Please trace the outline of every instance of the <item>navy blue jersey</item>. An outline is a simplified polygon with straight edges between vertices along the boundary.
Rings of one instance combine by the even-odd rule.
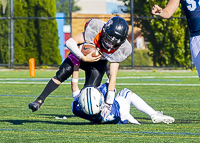
[[[200,0],[180,0],[180,2],[182,5],[182,7],[186,16],[188,23],[190,31],[191,36],[195,36],[200,35]]]

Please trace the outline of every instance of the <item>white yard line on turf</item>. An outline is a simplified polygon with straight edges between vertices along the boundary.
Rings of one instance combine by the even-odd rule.
[[[117,79],[133,79],[148,78],[198,78],[198,76],[132,76],[130,77],[117,77]],[[0,78],[0,80],[34,80],[32,81],[39,80],[49,80],[52,78]],[[82,80],[82,79],[86,79],[84,78],[78,78]]]
[[[147,85],[152,86],[150,85],[157,86],[200,86],[200,84],[167,84],[153,83],[117,83],[117,85]],[[0,84],[47,84],[47,82],[0,82]],[[63,84],[72,84],[70,83],[64,83],[66,82],[62,83]],[[85,84],[83,83],[78,83],[81,84]]]

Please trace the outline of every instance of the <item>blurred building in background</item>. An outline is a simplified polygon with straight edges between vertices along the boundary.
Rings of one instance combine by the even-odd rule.
[[[123,13],[122,9],[126,9],[126,7],[125,7],[123,2],[118,0],[77,0],[76,5],[82,8],[81,9],[81,10],[76,13],[89,14],[108,14],[121,13],[121,14]]]
[[[70,25],[64,25],[63,27],[64,37],[64,41],[63,46],[64,44],[64,57],[66,58],[70,52],[68,49],[65,45],[66,41],[70,38]]]

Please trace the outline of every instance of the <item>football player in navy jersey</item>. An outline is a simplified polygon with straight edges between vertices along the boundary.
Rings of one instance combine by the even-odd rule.
[[[128,58],[128,57],[132,52],[132,48],[131,44],[127,40],[129,28],[127,22],[121,17],[116,16],[111,18],[107,22],[97,19],[90,19],[85,25],[84,31],[67,40],[66,45],[71,52],[80,60],[81,60],[80,67],[82,69],[85,71],[85,86],[88,85],[99,86],[106,69],[107,62],[110,62],[110,82],[108,86],[108,90],[107,94],[106,103],[112,105],[115,97],[115,93],[114,91],[116,83],[116,79],[119,66],[119,63],[123,61]],[[66,58],[59,68],[55,75],[48,83],[38,98],[33,102],[28,105],[33,112],[38,110],[41,106],[48,95],[58,88],[60,84],[66,80],[72,75],[73,70],[73,64],[70,58]],[[102,55],[96,57],[92,57],[92,53],[85,56],[83,54],[78,47],[79,43],[80,44],[86,43],[84,42],[95,45]]]
[[[101,97],[100,98],[101,94],[105,99],[107,95],[109,80],[106,83],[102,84],[95,90],[95,87],[91,86],[88,86],[84,87],[80,92],[78,85],[78,65],[75,65],[76,69],[73,73],[72,76],[72,95],[74,99],[73,103],[72,101],[71,109],[74,115],[98,124],[102,123],[117,124],[124,124],[128,123],[135,124],[141,125],[140,124],[130,113],[130,108],[132,104],[137,110],[138,110],[145,113],[146,114],[150,117],[153,123],[156,123],[163,122],[167,124],[172,123],[176,120],[173,117],[165,115],[164,116],[162,112],[156,111],[150,106],[141,98],[135,93],[134,93],[130,90],[126,88],[122,89],[117,95],[112,105],[105,104],[105,103]]]
[[[159,16],[163,18],[170,18],[174,13],[180,4],[181,4],[187,19],[190,32],[190,48],[194,64],[195,64],[198,74],[200,81],[200,0],[170,0],[165,8],[163,9],[157,5],[155,4],[152,9],[152,14]]]

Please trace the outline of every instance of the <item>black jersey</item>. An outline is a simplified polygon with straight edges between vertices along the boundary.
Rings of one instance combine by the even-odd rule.
[[[195,36],[200,35],[200,0],[180,0],[180,2],[181,4],[187,19],[190,31],[191,36]]]

